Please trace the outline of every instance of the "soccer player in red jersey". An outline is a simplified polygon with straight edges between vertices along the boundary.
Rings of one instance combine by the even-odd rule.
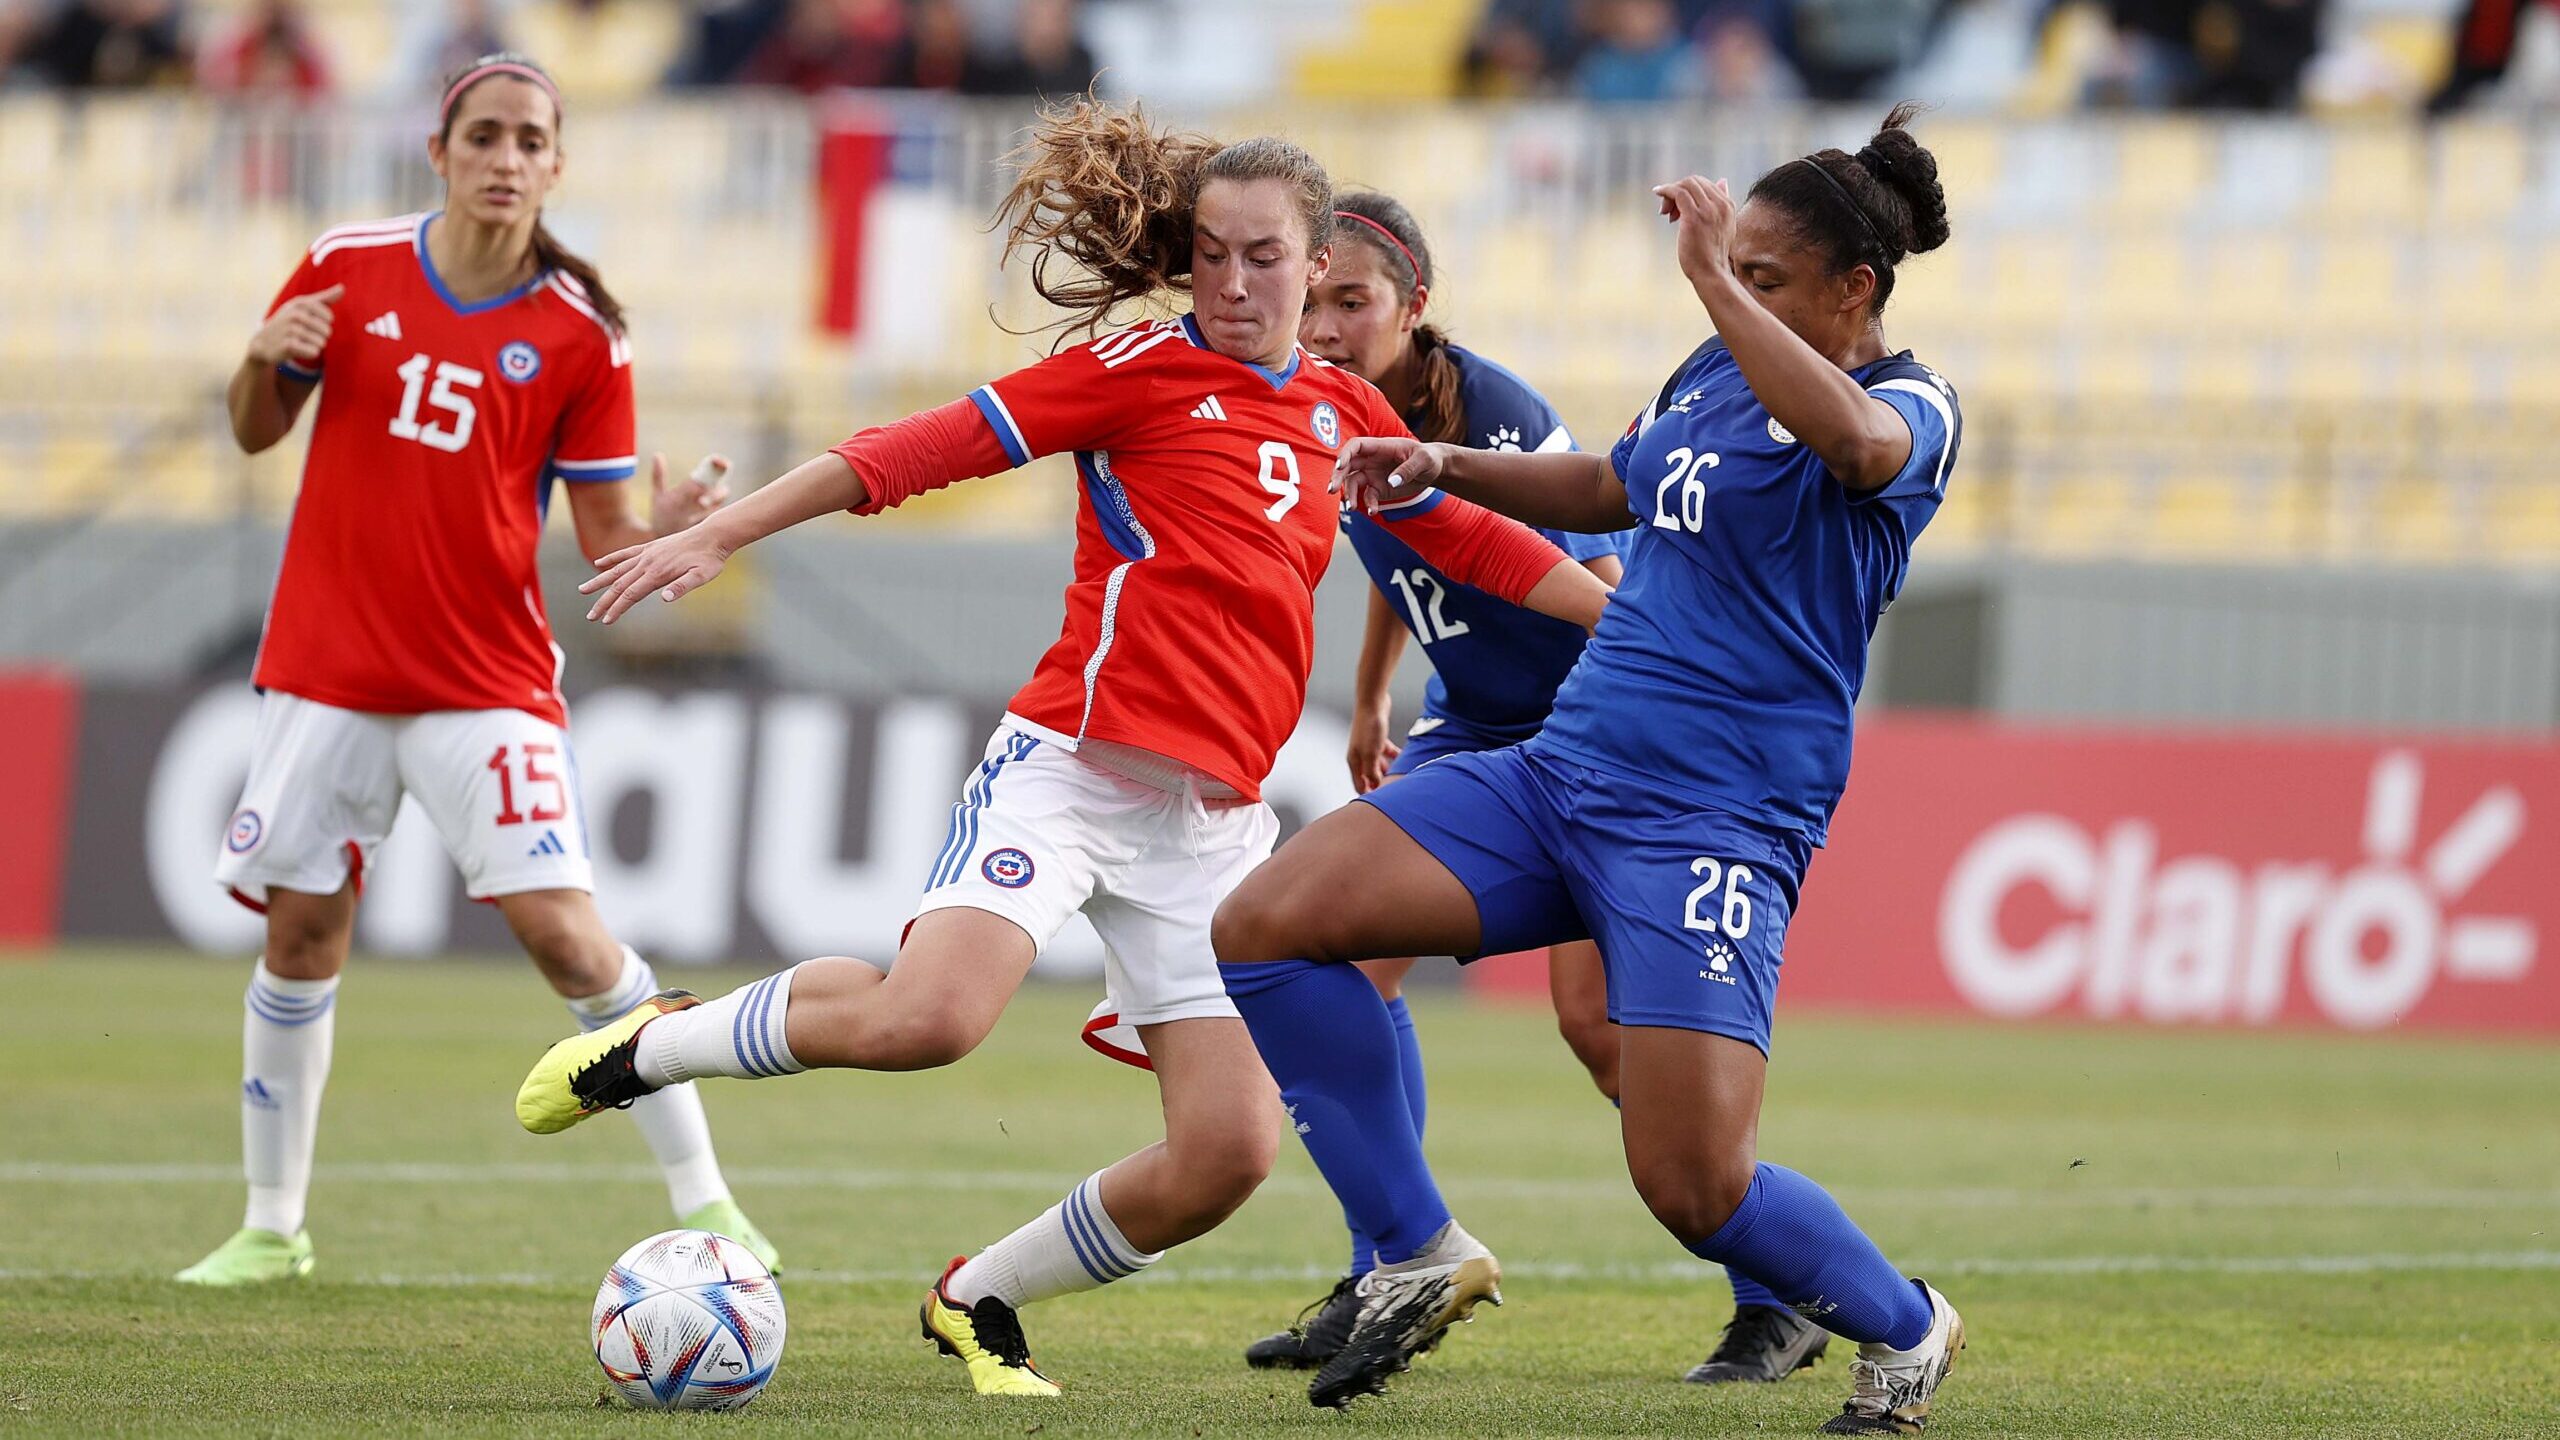
[[[494,902],[539,969],[585,1025],[615,1019],[659,989],[647,963],[612,937],[598,915],[554,646],[539,591],[535,556],[553,481],[565,481],[580,546],[593,557],[693,526],[726,498],[714,465],[674,488],[654,466],[651,519],[636,513],[633,392],[620,310],[591,265],[566,251],[542,226],[541,203],[561,174],[559,95],[545,72],[519,55],[495,55],[467,67],[448,83],[427,153],[448,191],[443,211],[331,229],[312,245],[251,342],[228,392],[235,438],[252,454],[283,439],[317,389],[318,413],[254,676],[264,695],[250,772],[216,867],[218,880],[267,917],[267,944],[247,992],[242,1116],[250,1199],[243,1229],[179,1279],[223,1286],[302,1276],[314,1263],[304,1220],[317,1115],[329,1065],[336,981],[348,955],[363,870],[409,795],[435,824],[474,898]],[[722,1177],[698,1097],[688,1088],[667,1091],[634,1111],[685,1224],[727,1232],[772,1260],[772,1248],[739,1211]]]
[[[1278,823],[1259,790],[1302,711],[1313,648],[1313,591],[1331,558],[1338,524],[1324,469],[1354,436],[1408,434],[1375,387],[1300,350],[1294,337],[1312,285],[1324,276],[1334,221],[1330,180],[1305,151],[1271,138],[1231,145],[1157,131],[1140,115],[1085,101],[1043,117],[1007,204],[1013,247],[1033,250],[1035,286],[1094,327],[1119,304],[1188,289],[1191,313],[1109,333],[894,425],[864,431],[684,534],[604,558],[593,617],[609,622],[654,592],[670,601],[711,580],[740,545],[836,509],[872,514],[928,489],[1072,451],[1082,488],[1062,635],[1013,702],[966,791],[893,970],[842,957],[808,961],[705,1005],[681,993],[547,1053],[518,1093],[519,1121],[541,1134],[691,1077],[781,1075],[820,1065],[904,1071],[952,1063],[981,1042],[1049,939],[1080,909],[1104,938],[1108,989],[1154,1059],[1166,1138],[1089,1178],[1039,1218],[944,1273],[922,1307],[924,1333],[965,1363],[980,1394],[1056,1395],[1032,1363],[1016,1312],[1022,1304],[1123,1279],[1220,1222],[1250,1195],[1274,1161],[1277,1093],[1212,964],[1208,926],[1216,905],[1271,848]],[[1527,528],[1445,497],[1396,511],[1396,533],[1453,577],[1587,627],[1603,606],[1607,586]]]

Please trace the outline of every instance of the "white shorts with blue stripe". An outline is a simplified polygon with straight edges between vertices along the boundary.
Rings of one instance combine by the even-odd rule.
[[[984,910],[1016,923],[1042,949],[1079,910],[1086,914],[1105,945],[1106,984],[1125,1022],[1132,1025],[1238,1014],[1225,992],[1210,942],[1210,922],[1219,903],[1270,853],[1278,832],[1277,816],[1261,802],[1203,802],[1195,793],[1168,790],[1087,761],[1052,741],[1008,725],[999,726],[954,808],[950,830],[926,884],[918,915],[957,906]]]

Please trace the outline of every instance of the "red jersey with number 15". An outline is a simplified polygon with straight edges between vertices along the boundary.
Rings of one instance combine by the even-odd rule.
[[[634,415],[627,343],[604,323],[574,278],[548,270],[514,292],[463,305],[436,275],[426,244],[432,213],[341,227],[321,235],[272,305],[342,284],[330,339],[315,366],[287,363],[285,374],[320,385],[313,433],[257,664],[256,684],[342,708],[381,713],[517,708],[565,725],[556,650],[539,589],[536,554],[552,482],[620,481],[635,473]]]

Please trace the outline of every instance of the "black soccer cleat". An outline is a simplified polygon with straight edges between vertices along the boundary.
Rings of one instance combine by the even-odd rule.
[[[1288,1329],[1253,1342],[1244,1353],[1248,1365],[1257,1369],[1317,1369],[1339,1352],[1350,1336],[1358,1312],[1357,1277],[1346,1275],[1322,1298],[1306,1307]]]
[[[1737,1307],[1713,1353],[1683,1377],[1689,1384],[1774,1383],[1823,1359],[1830,1334],[1786,1308],[1754,1305]]]
[[[1373,1270],[1353,1287],[1358,1306],[1343,1348],[1323,1363],[1308,1390],[1311,1403],[1319,1407],[1341,1409],[1360,1396],[1383,1393],[1390,1377],[1410,1368],[1413,1358],[1432,1347],[1451,1326],[1467,1321],[1480,1303],[1501,1304],[1499,1263],[1492,1253],[1451,1220],[1428,1246],[1407,1261]]]

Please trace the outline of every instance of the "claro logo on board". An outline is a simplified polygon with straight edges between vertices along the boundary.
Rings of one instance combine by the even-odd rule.
[[[2156,826],[2136,816],[2093,829],[2053,814],[2020,813],[1990,826],[1961,850],[1938,905],[1938,941],[1950,981],[1967,1002],[1989,1014],[2023,1017],[2071,1006],[2096,1019],[2132,1015],[2156,1022],[2268,1023],[2282,1014],[2297,985],[2317,1011],[2342,1027],[2373,1028],[2397,1022],[2439,982],[2522,982],[2535,965],[2539,937],[2527,917],[2466,913],[2463,897],[2515,847],[2528,820],[2523,796],[2507,785],[2489,787],[2423,846],[2417,830],[2424,769],[2416,754],[2395,749],[2376,758],[2366,793],[2359,862],[2239,859],[2210,852],[2161,856]]]

